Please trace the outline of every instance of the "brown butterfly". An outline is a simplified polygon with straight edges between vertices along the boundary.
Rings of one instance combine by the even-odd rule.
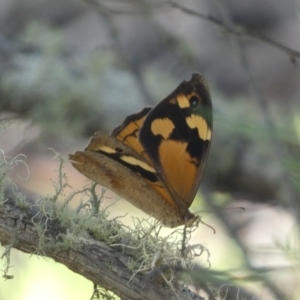
[[[92,180],[110,189],[137,207],[158,220],[163,224],[170,227],[175,227],[183,224],[190,226],[199,218],[188,210],[198,190],[209,151],[212,134],[212,106],[208,86],[201,74],[193,74],[190,81],[183,81],[171,94],[161,101],[154,108],[148,107],[135,114],[128,116],[122,124],[113,130],[111,137],[99,131],[94,134],[84,151],[77,151],[70,156],[73,166],[80,172]]]

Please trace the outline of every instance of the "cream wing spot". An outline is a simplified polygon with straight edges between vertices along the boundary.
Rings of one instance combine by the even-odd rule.
[[[205,119],[202,117],[198,115],[191,115],[191,116],[186,118],[186,121],[189,127],[193,129],[193,128],[197,128],[198,130],[198,134],[201,139],[205,141],[207,140],[211,140],[211,129],[209,128],[207,123]]]
[[[140,166],[142,168],[147,171],[154,173],[156,173],[156,171],[150,166],[146,163],[131,156],[123,155],[121,155],[120,158],[123,161],[132,165]],[[94,151],[97,150],[95,151],[99,150],[104,152],[108,154],[115,154],[118,152],[114,149],[106,146],[102,146],[97,149],[94,149]]]
[[[106,146],[102,146],[100,147],[96,147],[99,149],[94,149],[94,151],[96,150],[100,150],[106,153],[111,154],[116,153],[116,150],[112,148]]]
[[[154,135],[161,135],[165,140],[169,138],[170,135],[173,131],[175,127],[174,123],[169,119],[167,118],[164,118],[160,119],[155,119],[151,124],[151,130]]]
[[[208,128],[207,134],[207,138],[206,139],[210,141],[212,138],[212,133],[211,129]]]
[[[178,105],[181,109],[185,108],[189,108],[190,106],[189,100],[188,99],[186,95],[180,94],[177,97],[177,101]]]
[[[126,156],[124,155],[120,157],[120,159],[132,165],[140,166],[143,169],[153,173],[156,173],[156,171],[151,167],[147,164],[142,161],[139,160],[133,157],[129,156]]]

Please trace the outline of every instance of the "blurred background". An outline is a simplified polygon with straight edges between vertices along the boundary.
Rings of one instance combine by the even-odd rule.
[[[192,206],[192,211],[202,211],[202,220],[217,229],[215,235],[210,228],[201,225],[194,234],[192,243],[204,243],[210,252],[211,270],[221,270],[232,276],[225,278],[208,278],[220,284],[234,284],[232,299],[298,299],[300,282],[299,262],[300,180],[300,72],[299,68],[300,44],[299,0],[276,1],[200,0],[177,1],[149,0],[91,0],[87,1],[73,0],[0,0],[0,121],[9,120],[12,122],[0,136],[0,148],[10,157],[23,153],[30,168],[30,179],[26,167],[20,166],[11,171],[11,178],[28,197],[36,199],[54,192],[53,182],[57,177],[58,162],[49,148],[53,148],[65,157],[76,150],[83,149],[93,133],[100,130],[108,133],[128,115],[155,104],[166,96],[183,80],[190,80],[192,72],[199,72],[205,77],[210,87],[214,110],[214,132],[210,155],[199,193]],[[13,280],[0,280],[0,300],[29,299],[90,299],[92,291],[92,283],[48,259],[29,256],[14,250],[11,260]],[[88,181],[67,163],[65,169],[69,179],[70,190],[77,190]],[[116,216],[125,210],[130,213],[123,221],[130,223],[132,216],[139,216],[140,212],[124,201],[118,201],[119,208],[111,207],[111,215]],[[204,259],[198,263],[206,268]],[[238,298],[238,288],[243,288]]]

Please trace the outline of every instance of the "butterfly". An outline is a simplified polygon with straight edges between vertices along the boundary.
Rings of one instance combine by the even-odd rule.
[[[212,105],[208,86],[204,78],[200,74],[194,73],[190,81],[184,81],[168,96],[153,107],[146,107],[139,112],[127,117],[122,124],[114,129],[110,136],[101,132],[96,132],[90,140],[86,148],[82,151],[77,151],[69,157],[71,162],[76,169],[90,179],[108,188],[163,224],[169,227],[176,227],[182,225],[191,226],[199,217],[190,212],[189,208],[193,201],[198,189],[208,156],[212,135]]]

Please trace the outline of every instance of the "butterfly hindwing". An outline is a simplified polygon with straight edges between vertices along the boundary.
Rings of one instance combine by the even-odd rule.
[[[152,107],[148,107],[135,114],[128,116],[120,126],[116,127],[113,131],[111,135],[141,155],[145,162],[151,166],[152,166],[152,163],[148,156],[147,152],[144,148],[140,142],[139,137],[139,133],[140,129],[144,122],[148,114],[151,111]],[[155,181],[150,181],[145,177],[149,185],[174,207],[176,208],[176,205],[172,199],[172,197],[162,181],[157,177]]]
[[[156,171],[144,161],[142,157],[132,149],[118,140],[101,132],[96,132],[90,141],[87,147],[82,151],[78,151],[70,155],[72,165],[81,173],[90,179],[108,188],[130,202],[138,208],[151,215],[164,224],[170,227],[175,227],[185,223],[178,211],[174,209],[174,205],[153,189],[152,185],[161,184],[156,175]]]
[[[141,155],[145,152],[143,147],[138,139],[140,127],[142,126],[147,115],[151,109],[151,107],[147,107],[135,114],[128,116],[121,125],[115,128],[111,134],[114,137],[134,150]]]

